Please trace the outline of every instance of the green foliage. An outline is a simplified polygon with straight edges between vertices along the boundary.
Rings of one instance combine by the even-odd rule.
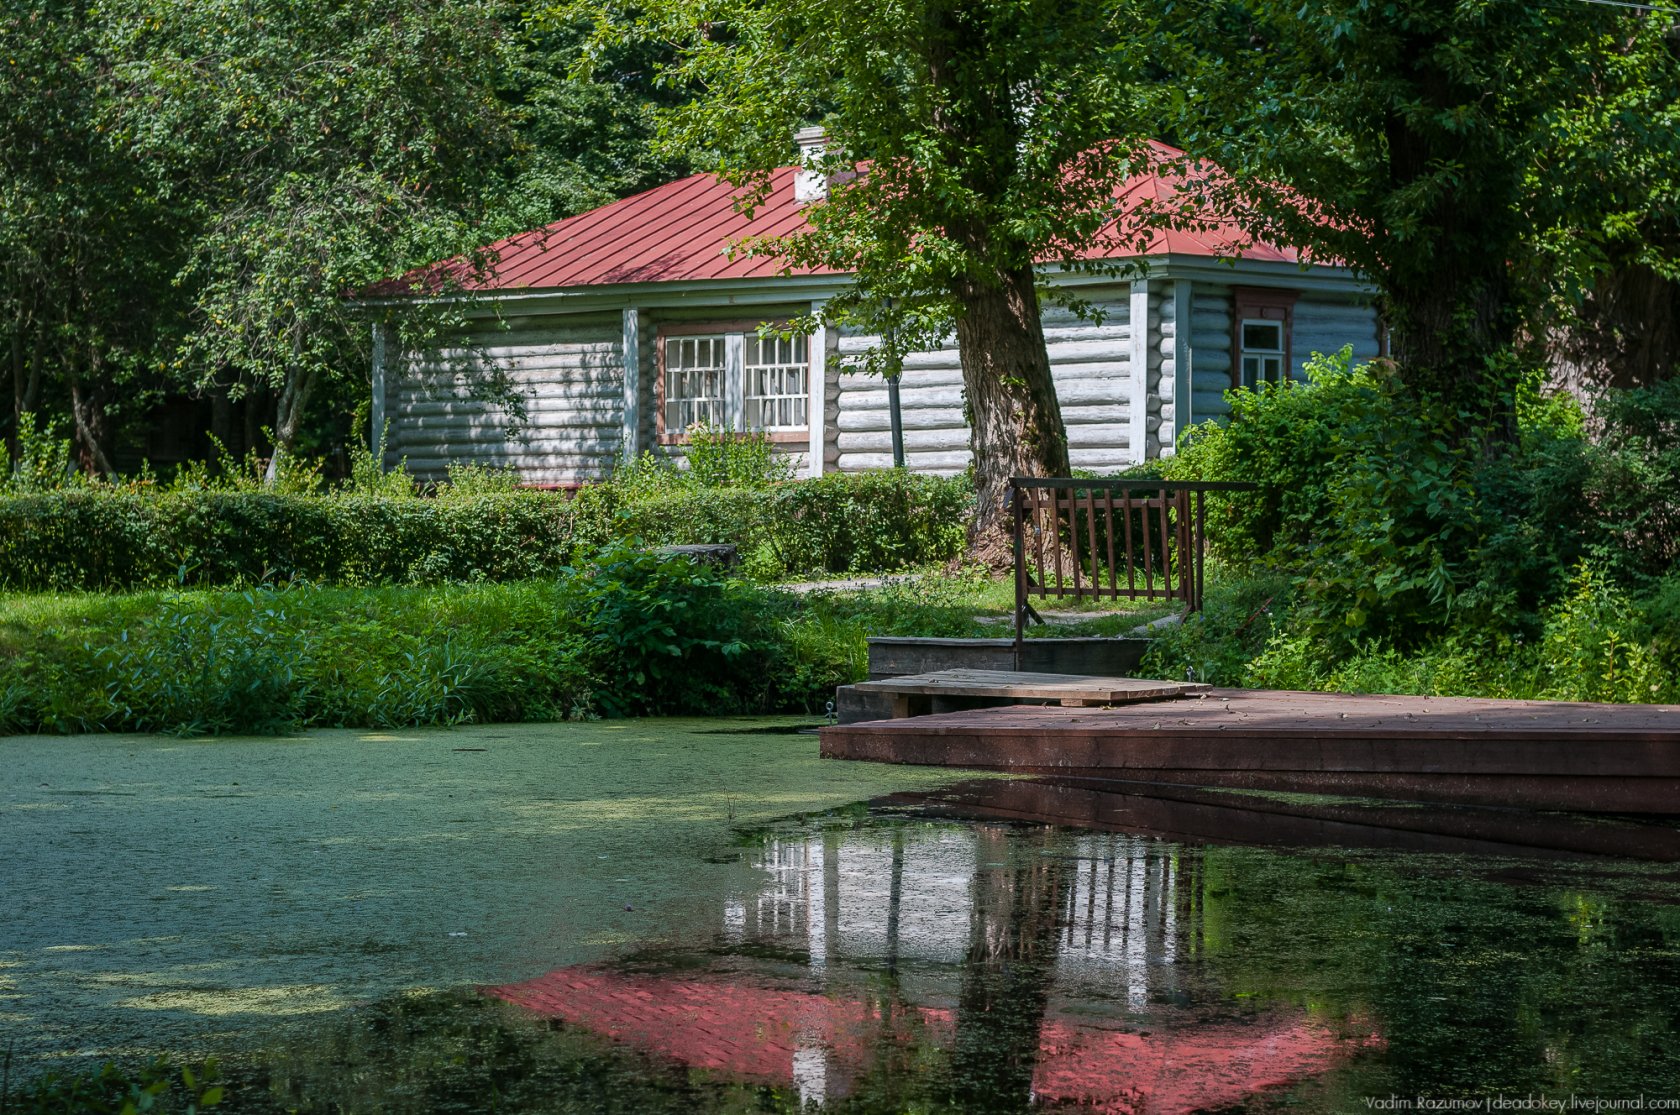
[[[890,321],[894,341],[866,359],[872,372],[888,371],[894,358],[948,337],[970,293],[999,286],[999,276],[1053,258],[1074,268],[1099,231],[1116,246],[1133,242],[1140,230],[1114,227],[1113,189],[1129,172],[1134,149],[1156,126],[1146,104],[1150,89],[1137,81],[1155,14],[1144,6],[1061,2],[882,5],[867,2],[770,8],[740,0],[666,0],[638,6],[632,19],[616,4],[585,0],[555,0],[546,11],[562,27],[577,19],[595,23],[594,51],[654,43],[670,52],[659,61],[660,78],[697,91],[661,112],[663,143],[759,195],[773,171],[791,161],[790,135],[802,125],[821,121],[830,137],[818,168],[833,177],[827,201],[808,210],[810,228],[751,246],[799,266],[820,265],[856,275],[856,287],[830,302],[824,314],[881,332]]]
[[[346,489],[319,494],[319,475],[308,462],[294,457],[274,490],[262,484],[255,462],[187,472],[165,491],[146,485],[83,484],[61,491],[0,492],[0,589],[111,589],[184,585],[256,585],[301,580],[348,585],[520,580],[551,575],[616,538],[636,535],[651,544],[735,543],[761,576],[864,570],[884,571],[951,559],[961,552],[972,497],[964,482],[894,473],[838,474],[756,490],[634,483],[592,486],[575,497],[517,488],[514,476],[499,470],[455,469],[432,498],[416,498],[405,474],[364,469]]]
[[[1629,596],[1601,569],[1584,563],[1575,570],[1565,595],[1541,612],[1536,638],[1485,626],[1462,626],[1405,643],[1374,639],[1348,646],[1328,643],[1293,613],[1289,585],[1276,577],[1220,583],[1210,592],[1207,613],[1159,636],[1145,663],[1146,670],[1159,676],[1180,676],[1188,666],[1215,684],[1262,688],[1578,701],[1665,702],[1680,700],[1680,653],[1673,601],[1680,598],[1671,581],[1653,598],[1642,602]],[[1270,601],[1270,613],[1245,628],[1233,623],[1243,603],[1258,598]]]
[[[1229,588],[1216,582],[1205,615],[1164,636],[1150,654],[1158,673],[1193,667],[1211,680],[1268,687],[1622,701],[1669,699],[1680,643],[1674,576],[1680,552],[1680,432],[1680,391],[1671,385],[1601,396],[1590,421],[1570,397],[1542,392],[1534,376],[1519,390],[1515,438],[1454,441],[1439,413],[1382,365],[1352,368],[1345,352],[1335,359],[1314,358],[1308,382],[1232,393],[1229,424],[1197,427],[1168,468],[1174,475],[1260,483],[1258,496],[1210,501],[1210,532],[1235,580]],[[1263,588],[1287,617],[1231,634],[1238,617],[1227,594],[1259,594]]]
[[[340,442],[357,394],[365,399],[370,320],[343,295],[440,259],[463,256],[500,235],[531,228],[668,180],[683,170],[683,159],[653,154],[653,104],[684,99],[681,86],[655,87],[655,48],[595,53],[592,77],[574,76],[586,36],[579,28],[536,29],[523,7],[498,0],[349,0],[328,5],[130,0],[95,5],[59,0],[18,0],[0,18],[0,262],[0,344],[16,403],[0,412],[0,431],[12,436],[23,413],[70,417],[81,466],[108,475],[117,451],[138,452],[161,397],[189,393],[251,412],[291,453]],[[397,325],[416,343],[454,320],[447,312],[411,308]]]
[[[561,605],[587,639],[586,659],[593,674],[609,681],[593,695],[600,707],[613,714],[756,711],[767,707],[781,658],[786,655],[775,613],[762,593],[686,556],[662,554],[630,539],[603,549],[593,564],[566,579]]]
[[[248,449],[242,459],[236,457],[213,434],[209,439],[216,452],[215,461],[188,460],[181,463],[168,485],[168,490],[191,492],[233,492],[276,495],[312,495],[324,491],[323,462],[289,453],[275,460],[272,470],[254,448]],[[413,488],[404,476],[401,483],[374,477],[377,469],[370,452],[353,453],[350,491],[376,491],[409,494]],[[145,490],[144,486],[125,485],[120,478],[111,477],[112,490]]]
[[[227,1092],[213,1058],[196,1071],[184,1065],[179,1069],[162,1057],[133,1071],[108,1062],[92,1073],[49,1072],[18,1096],[0,1096],[0,1110],[21,1115],[190,1115],[221,1106]]]
[[[1548,617],[1540,652],[1540,669],[1544,685],[1540,695],[1550,700],[1645,702],[1675,700],[1680,693],[1672,662],[1664,665],[1653,650],[1649,620],[1628,596],[1602,571],[1583,563],[1572,580],[1570,593]]]
[[[1595,550],[1595,559],[1613,568],[1619,574],[1646,582],[1671,572],[1680,560],[1680,379],[1670,379],[1649,388],[1605,392],[1595,416],[1604,430],[1593,458],[1586,496],[1607,535]]]
[[[613,472],[612,483],[616,491],[635,500],[703,489],[761,490],[794,479],[794,461],[790,455],[777,452],[773,440],[763,431],[738,432],[701,423],[689,430],[682,458],[645,451],[640,456],[620,462]]]
[[[1203,185],[1256,236],[1305,248],[1315,259],[1343,259],[1379,286],[1401,374],[1410,386],[1442,404],[1441,422],[1457,437],[1509,416],[1518,377],[1509,357],[1524,325],[1542,336],[1556,327],[1554,299],[1570,302],[1596,279],[1610,244],[1638,228],[1671,222],[1678,133],[1669,125],[1679,68],[1665,16],[1603,6],[1586,9],[1508,3],[1462,6],[1410,0],[1378,5],[1342,0],[1303,6],[1290,0],[1243,0],[1186,17],[1174,44],[1183,85],[1181,135],[1192,156],[1214,160],[1227,174]]]
[[[179,281],[192,299],[177,359],[199,384],[218,377],[237,394],[261,385],[279,399],[274,429],[279,454],[292,452],[307,402],[323,380],[365,365],[369,321],[344,295],[433,260],[468,250],[484,237],[481,200],[513,138],[490,82],[506,65],[501,6],[491,0],[456,0],[426,5],[360,0],[324,5],[272,5],[256,20],[236,1],[162,5],[153,0],[117,0],[98,9],[101,44],[108,57],[111,143],[156,176],[151,189],[162,194],[190,181],[190,229]]]
[[[305,727],[391,727],[574,718],[603,714],[820,709],[822,691],[853,677],[846,662],[806,662],[790,634],[795,617],[784,599],[681,559],[619,546],[555,579],[505,585],[347,590],[298,585],[277,589],[42,600],[8,605],[0,625],[0,732],[152,731],[191,735],[285,731]]]
[[[1251,577],[1234,576],[1217,567],[1208,569],[1208,585],[1203,609],[1155,635],[1139,671],[1144,676],[1178,679],[1192,675],[1197,680],[1221,686],[1249,685],[1249,662],[1262,652],[1280,628],[1279,617],[1288,615],[1294,599],[1294,586],[1288,576],[1274,573]]]
[[[1300,599],[1294,622],[1315,641],[1347,652],[1372,640],[1405,648],[1427,642],[1453,627],[1536,635],[1542,610],[1564,594],[1571,569],[1586,555],[1607,567],[1665,569],[1676,536],[1664,515],[1673,460],[1672,424],[1640,439],[1619,433],[1595,443],[1587,438],[1580,410],[1564,399],[1528,390],[1515,442],[1455,440],[1439,412],[1380,363],[1354,368],[1347,352],[1310,361],[1308,381],[1229,393],[1233,416],[1227,424],[1196,426],[1169,468],[1177,476],[1259,483],[1257,495],[1210,500],[1210,533],[1224,559],[1239,571],[1270,567],[1296,576]],[[1656,419],[1664,400],[1639,398]]]
[[[17,446],[15,460],[5,446],[0,446],[0,495],[56,490],[75,485],[80,478],[71,465],[71,441],[56,436],[56,429],[50,421],[39,425],[36,414],[25,412],[19,416],[15,439]]]
[[[769,436],[761,431],[737,433],[727,428],[702,424],[689,431],[685,455],[688,473],[699,486],[711,488],[761,489],[793,478],[793,463],[789,456],[777,453]]]

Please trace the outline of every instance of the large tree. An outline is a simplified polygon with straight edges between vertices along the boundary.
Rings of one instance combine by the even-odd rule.
[[[1184,141],[1193,153],[1213,159],[1230,175],[1222,199],[1259,235],[1299,244],[1321,260],[1345,260],[1377,283],[1402,376],[1436,401],[1462,432],[1509,417],[1515,377],[1511,351],[1557,274],[1545,265],[1548,238],[1593,225],[1590,191],[1557,189],[1566,135],[1615,97],[1618,84],[1642,79],[1614,62],[1626,43],[1644,33],[1637,14],[1594,4],[1537,4],[1519,0],[1399,0],[1381,5],[1355,0],[1239,0],[1200,6],[1186,36]],[[1628,157],[1626,120],[1601,122],[1598,157]]]
[[[1554,364],[1586,386],[1643,387],[1680,372],[1680,27],[1667,12],[1625,18],[1599,54],[1592,93],[1553,126],[1558,140],[1532,176],[1544,211],[1558,215],[1557,227],[1541,237],[1537,274],[1552,296],[1527,331]]]
[[[826,305],[825,317],[892,336],[870,363],[871,371],[890,371],[900,353],[957,337],[979,502],[975,542],[984,552],[998,546],[1009,475],[1066,475],[1067,445],[1040,322],[1045,264],[1077,262],[1113,217],[1115,191],[1142,145],[1137,89],[1129,83],[1140,26],[1124,9],[1100,0],[822,0],[794,5],[745,0],[650,0],[629,13],[600,10],[603,43],[635,38],[663,43],[672,54],[663,74],[695,91],[694,99],[665,114],[664,139],[743,188],[747,206],[763,196],[770,171],[792,161],[792,133],[802,125],[825,125],[829,143],[820,168],[832,179],[827,200],[810,208],[807,230],[751,247],[778,255],[791,266],[820,265],[856,275],[852,290]],[[578,0],[558,12],[572,18],[592,0]]]
[[[412,266],[459,251],[484,238],[484,199],[506,164],[512,138],[494,83],[507,67],[502,19],[510,12],[493,0],[341,0],[328,4],[231,0],[113,0],[101,9],[106,52],[115,60],[110,80],[114,141],[149,173],[154,194],[190,208],[194,230],[178,280],[188,298],[189,325],[177,361],[186,382],[234,392],[265,392],[273,401],[273,472],[303,428],[308,402],[325,379],[365,370],[368,323],[344,295]]]
[[[0,351],[6,362],[10,412],[0,422],[14,456],[25,415],[38,415],[37,429],[62,422],[47,416],[68,414],[78,457],[88,471],[112,471],[112,412],[142,412],[166,378],[159,369],[182,321],[169,310],[171,278],[182,259],[186,223],[181,209],[150,190],[138,166],[110,141],[101,110],[111,63],[99,40],[97,20],[83,0],[31,0],[0,14],[0,197]]]

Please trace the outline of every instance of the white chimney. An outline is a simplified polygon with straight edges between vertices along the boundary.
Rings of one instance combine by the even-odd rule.
[[[820,126],[800,129],[793,136],[799,150],[799,164],[795,174],[794,189],[796,203],[803,205],[826,199],[828,191],[828,176],[820,165],[826,151],[826,130]]]

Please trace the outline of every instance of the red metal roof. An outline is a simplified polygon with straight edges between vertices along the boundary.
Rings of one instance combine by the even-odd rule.
[[[731,250],[744,238],[788,235],[805,227],[805,208],[794,200],[794,167],[785,167],[772,172],[769,196],[749,217],[735,208],[739,191],[710,173],[693,175],[488,246],[486,274],[473,275],[458,260],[442,266],[467,288],[481,291],[558,289],[616,284],[767,277],[783,273],[779,259]],[[1191,230],[1170,229],[1154,232],[1143,254],[1212,257],[1241,253],[1244,258],[1293,263],[1300,259],[1296,250],[1252,241],[1232,221],[1202,216]],[[1174,178],[1154,170],[1133,176],[1119,190],[1121,214],[1086,258],[1120,258],[1138,254],[1112,233],[1142,206],[1171,202],[1177,191]],[[422,273],[374,287],[372,293],[407,293]],[[1179,158],[1182,151],[1154,142],[1150,153],[1157,162]],[[793,274],[825,273],[806,269]]]

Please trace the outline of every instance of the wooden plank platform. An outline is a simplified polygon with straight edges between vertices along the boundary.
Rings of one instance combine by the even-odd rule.
[[[1212,689],[1199,696],[1103,709],[1009,706],[823,728],[822,753],[827,757],[993,769],[1044,774],[1579,811],[1680,814],[1680,708]]]
[[[1199,683],[1183,683],[1135,678],[977,669],[952,669],[856,683],[852,688],[859,693],[888,695],[894,699],[894,716],[913,716],[927,711],[917,699],[939,698],[944,701],[978,700],[1049,701],[1067,707],[1106,706],[1164,700],[1207,691],[1212,687]]]

